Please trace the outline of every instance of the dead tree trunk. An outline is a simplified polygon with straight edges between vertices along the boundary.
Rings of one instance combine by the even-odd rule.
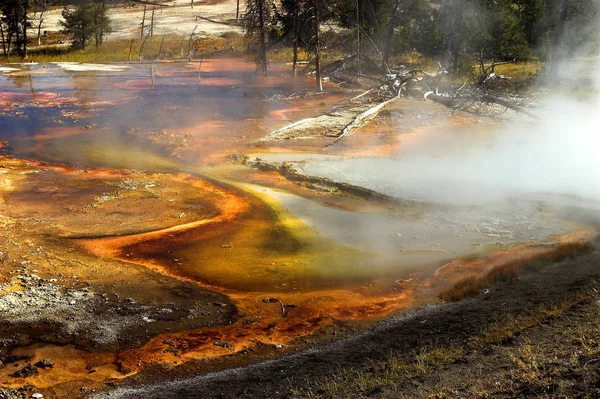
[[[140,40],[143,41],[144,39],[144,35],[145,21],[147,5],[144,5],[143,19],[142,20],[141,29]]]
[[[267,7],[264,0],[258,0],[259,26],[259,63],[264,75],[267,76],[267,59],[266,36],[266,22],[264,19],[265,15],[264,12],[264,8]]]
[[[198,26],[199,25],[196,25],[191,34],[188,43],[188,51],[187,49],[188,56],[188,60],[191,61],[192,57],[192,53],[191,49],[193,37]]]
[[[360,25],[361,21],[360,16],[360,5],[359,0],[356,0],[356,4],[357,32],[357,72],[359,77],[358,81],[360,82],[361,68],[361,59],[362,61],[361,52],[361,36]]]
[[[131,40],[129,48],[129,53],[128,60],[131,64],[131,60],[132,48],[134,43],[134,39],[131,39]]]
[[[321,74],[320,65],[320,42],[319,38],[320,20],[319,0],[315,1],[315,69],[316,83],[316,87],[318,91],[323,91]]]
[[[138,53],[138,61],[141,61],[142,57],[142,53],[146,42],[150,35],[149,32],[142,41],[140,45],[140,47]]]
[[[443,46],[447,56],[449,73],[456,75],[458,72],[461,54],[461,49],[463,42],[463,38],[462,34],[463,28],[463,15],[465,8],[465,0],[451,0],[450,4],[451,10],[445,29],[443,41]]]
[[[22,57],[23,59],[27,59],[28,55],[28,50],[27,27],[28,23],[27,20],[27,16],[29,5],[29,0],[25,0],[23,4],[23,8],[22,24],[23,28],[22,49]]]
[[[388,63],[391,55],[392,49],[393,35],[394,31],[397,21],[397,16],[399,8],[400,0],[395,0],[394,6],[391,14],[387,33],[384,51],[383,56],[383,67],[385,67]]]
[[[560,53],[564,35],[565,30],[565,26],[568,15],[568,11],[570,4],[570,0],[563,0],[561,12],[553,41],[552,50],[550,69],[550,76],[553,81],[558,77],[559,62],[560,63],[562,57]]]
[[[11,45],[13,41],[13,34],[9,31],[7,32],[6,41],[6,51],[5,58],[8,58],[10,54],[11,50]]]
[[[157,59],[161,59],[160,58],[162,51],[165,38],[165,35],[163,35],[161,41],[160,48],[159,46],[159,51],[157,57]]]
[[[153,37],[154,21],[155,9],[155,5],[153,5],[151,17],[150,32],[150,52],[152,55],[153,47]]]
[[[299,28],[299,0],[295,0],[294,2],[293,19],[294,27],[293,50],[293,71],[295,77],[297,74],[298,50]]]
[[[3,26],[0,22],[0,34],[2,39],[3,51],[4,58],[7,59],[8,57],[4,32]]]
[[[41,28],[44,21],[43,16],[46,10],[46,8],[43,8],[40,13],[40,18],[37,29],[37,45],[40,46],[41,44]]]

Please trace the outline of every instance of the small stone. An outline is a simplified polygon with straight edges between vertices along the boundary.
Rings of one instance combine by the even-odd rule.
[[[117,361],[116,363],[118,371],[121,373],[127,374],[132,372],[132,369],[128,367],[120,361]]]
[[[54,367],[54,364],[52,360],[48,359],[42,359],[36,363],[35,364],[36,367],[45,369],[46,368],[50,368]]]
[[[39,399],[43,398],[43,394],[39,393],[36,393],[32,394],[31,398],[34,398]]]
[[[24,368],[10,375],[11,377],[20,378],[27,378],[39,374],[39,372],[38,368],[34,366],[29,365]]]

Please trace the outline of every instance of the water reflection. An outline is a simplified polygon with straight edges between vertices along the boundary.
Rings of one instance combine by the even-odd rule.
[[[176,158],[178,162],[197,162],[199,158],[211,156],[215,151],[232,150],[240,146],[240,138],[247,143],[263,134],[261,130],[282,122],[282,118],[290,119],[315,112],[314,105],[308,100],[288,112],[289,103],[268,100],[275,95],[283,95],[312,88],[312,82],[307,79],[293,79],[288,71],[275,67],[271,77],[266,78],[256,75],[251,65],[233,60],[212,60],[203,62],[200,74],[197,63],[160,63],[152,65],[125,64],[116,69],[103,70],[102,66],[63,64],[19,65],[17,71],[4,72],[0,80],[0,91],[4,99],[4,106],[0,113],[0,139],[7,140],[14,155],[81,165],[126,167],[137,168],[139,162],[129,164],[125,158],[114,164],[114,157],[97,157],[95,149],[86,157],[82,148],[88,145],[93,149],[104,146],[114,149],[139,147],[151,157],[168,156]],[[44,137],[44,146],[36,146],[41,132]],[[48,133],[53,131],[58,135],[54,141]],[[332,93],[331,98],[339,97],[339,93]]]

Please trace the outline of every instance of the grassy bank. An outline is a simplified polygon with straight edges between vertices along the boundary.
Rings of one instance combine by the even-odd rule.
[[[517,277],[520,274],[526,271],[537,271],[544,266],[549,264],[554,263],[570,258],[572,259],[582,254],[588,253],[594,251],[594,246],[588,242],[569,243],[561,245],[550,251],[541,253],[528,258],[520,259],[495,267],[481,277],[468,277],[457,282],[454,286],[440,294],[440,298],[446,301],[456,301],[479,295],[485,289],[500,281],[507,281]]]
[[[143,42],[139,37],[132,39],[110,39],[100,46],[91,45],[82,50],[74,50],[66,43],[67,39],[63,34],[46,40],[48,44],[38,47],[30,46],[27,61],[36,62],[76,62],[95,63],[128,62],[155,60],[169,60],[196,59],[223,54],[239,57],[246,57],[252,61],[252,56],[247,53],[243,35],[230,31],[219,36],[195,36],[191,41],[189,36],[155,36],[153,40],[147,39]],[[541,70],[542,63],[531,61],[527,62],[498,65],[496,74],[506,77],[505,82],[509,84],[531,79]],[[392,66],[404,65],[410,68],[417,68],[435,72],[439,67],[436,61],[413,51],[408,53],[394,56],[390,62]],[[269,63],[292,63],[293,52],[291,47],[279,44],[271,47],[268,53]],[[338,44],[322,48],[321,57],[322,66],[347,57],[346,49]],[[310,52],[300,49],[298,54],[299,70],[310,72],[314,66],[308,62],[313,58]],[[465,80],[475,82],[479,69],[475,66],[469,76],[446,78],[447,83],[463,84]],[[7,59],[0,60],[0,63],[20,63],[25,62],[20,56],[12,55]],[[378,66],[380,62],[376,54],[370,55]],[[379,72],[365,70],[364,73],[377,75]],[[364,62],[363,68],[368,68],[370,63]],[[352,69],[352,61],[347,65]]]
[[[479,335],[469,338],[466,344],[461,346],[449,346],[419,347],[413,354],[391,353],[387,360],[375,362],[363,369],[341,370],[335,375],[308,383],[302,388],[295,386],[291,388],[294,398],[362,398],[366,397],[389,398],[441,398],[537,397],[575,397],[590,398],[599,392],[597,377],[600,366],[600,326],[600,310],[598,289],[574,296],[559,303],[540,307],[529,315],[511,316],[485,330]]]
[[[229,33],[219,36],[205,36],[194,39],[191,43],[189,37],[177,36],[156,36],[152,41],[148,39],[143,43],[139,38],[131,40],[120,39],[107,41],[102,45],[98,47],[92,45],[82,50],[74,50],[66,45],[47,46],[38,48],[30,48],[27,61],[38,62],[84,62],[88,63],[121,62],[158,59],[158,60],[193,59],[224,53],[239,56],[243,55],[245,50],[242,36],[235,33]],[[19,63],[24,61],[21,57],[12,56],[2,62]]]

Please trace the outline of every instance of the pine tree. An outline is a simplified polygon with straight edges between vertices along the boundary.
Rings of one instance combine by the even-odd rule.
[[[63,33],[72,35],[72,48],[77,49],[83,49],[94,39],[96,46],[102,45],[104,35],[111,32],[110,21],[106,8],[103,3],[97,3],[89,1],[84,1],[79,7],[72,11],[65,9],[62,13],[63,20],[59,21],[63,29]]]

